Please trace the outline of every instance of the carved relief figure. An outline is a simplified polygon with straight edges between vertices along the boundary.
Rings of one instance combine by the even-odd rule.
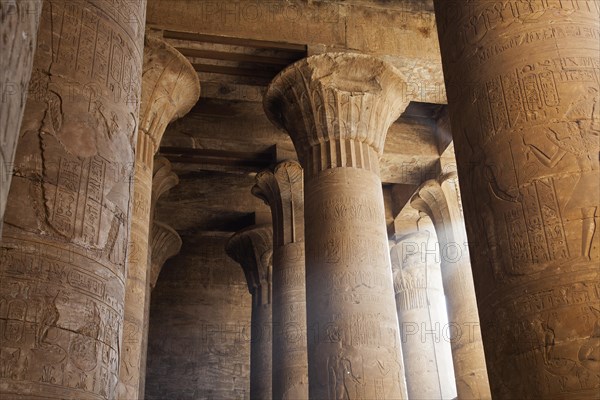
[[[36,347],[43,347],[50,344],[46,341],[47,337],[48,331],[51,326],[55,326],[60,316],[60,314],[56,305],[56,300],[60,293],[60,289],[53,298],[49,295],[45,297],[40,316],[40,320],[37,327],[36,332],[36,339],[35,343]]]
[[[329,400],[350,400],[357,397],[350,395],[355,392],[349,389],[352,381],[357,385],[361,385],[360,376],[356,376],[353,370],[351,361],[346,356],[344,352],[340,350],[340,352],[331,356],[328,361],[329,392]]]
[[[528,143],[526,137],[524,141],[528,149],[539,162],[546,167],[552,169],[562,162],[569,163],[565,158],[569,154],[575,157],[577,165],[582,172],[565,206],[565,211],[579,210],[582,218],[582,241],[580,257],[585,261],[591,260],[591,250],[593,238],[596,228],[595,220],[597,211],[598,175],[598,163],[600,127],[600,121],[598,105],[600,101],[599,91],[591,86],[583,96],[570,106],[564,116],[565,120],[551,123],[545,129],[545,138],[556,148],[553,154],[548,154],[539,145]]]
[[[582,366],[596,375],[600,375],[600,310],[590,306],[590,310],[593,314],[595,318],[593,329],[591,335],[581,347],[578,352],[578,359]]]

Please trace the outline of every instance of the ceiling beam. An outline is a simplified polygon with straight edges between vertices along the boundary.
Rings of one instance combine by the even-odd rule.
[[[300,59],[302,57],[273,57],[249,54],[225,52],[210,50],[185,48],[177,47],[176,49],[186,57],[190,57],[208,59],[227,61],[244,62],[263,64],[270,64],[284,67]]]
[[[280,42],[249,39],[221,36],[202,34],[167,30],[163,30],[163,38],[168,39],[186,40],[193,41],[228,45],[266,49],[280,51],[284,51],[296,53],[302,53],[306,54],[307,50],[307,46],[305,45]]]

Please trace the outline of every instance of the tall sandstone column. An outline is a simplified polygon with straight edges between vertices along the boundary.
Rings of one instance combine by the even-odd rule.
[[[258,225],[240,231],[231,237],[226,246],[226,253],[242,266],[248,285],[249,291],[252,296],[250,373],[250,400],[272,399],[272,283],[273,232],[270,225]]]
[[[134,194],[131,232],[130,251],[128,255],[128,269],[125,298],[125,315],[123,347],[120,369],[119,398],[123,400],[137,399],[144,390],[141,384],[144,380],[139,371],[145,371],[145,365],[141,364],[143,360],[144,326],[147,325],[145,308],[149,298],[149,276],[151,267],[148,258],[149,250],[148,245],[149,239],[153,168],[154,155],[158,150],[162,136],[168,124],[184,115],[194,106],[200,95],[200,87],[197,74],[187,59],[175,49],[160,39],[147,36],[145,40],[143,69],[142,94],[135,166]]]
[[[448,373],[448,366],[451,370],[451,357],[449,353],[449,347],[442,337],[442,319],[440,313],[443,312],[444,297],[439,266],[433,259],[438,251],[431,245],[430,231],[424,230],[409,233],[400,237],[396,244],[391,247],[391,260],[398,317],[399,321],[408,395],[409,399],[445,399],[454,397],[453,381]]]
[[[0,382],[0,398],[114,399],[118,378],[124,310],[127,244],[129,235],[132,184],[131,177],[136,139],[141,88],[145,1],[60,1],[44,0],[28,97],[15,159],[15,168],[5,216],[4,236],[0,248],[0,349],[2,363]]]
[[[308,373],[306,323],[305,256],[304,241],[304,195],[302,166],[294,161],[286,161],[277,165],[272,173],[268,170],[259,173],[256,177],[256,183],[251,192],[271,206],[273,226],[273,276],[272,291],[273,303],[272,307],[273,321],[273,356],[272,360],[273,374],[273,399],[308,399]]]
[[[466,226],[470,243],[473,274],[492,394],[496,398],[597,398],[599,388],[600,292],[598,214],[599,203],[600,63],[599,3],[595,1],[507,1],[502,3],[477,0],[466,2],[438,0],[435,5],[456,155],[463,197]]]
[[[24,110],[27,98],[28,87],[32,69],[40,16],[42,9],[42,0],[2,0],[0,4],[0,136],[0,239],[2,235],[3,219],[12,176],[12,168]]]
[[[396,120],[407,105],[402,96],[404,81],[393,67],[375,58],[363,55],[334,53],[309,57],[294,64],[280,73],[269,86],[264,99],[265,110],[271,121],[288,132],[293,141],[305,174],[306,283],[309,375],[309,396],[316,399],[339,398],[405,398],[403,373],[400,361],[400,345],[385,222],[383,197],[378,165],[388,127]]]
[[[463,399],[490,399],[491,397],[479,322],[479,318],[468,251],[466,234],[460,206],[459,188],[455,170],[443,175],[437,180],[430,180],[421,185],[411,202],[412,207],[427,214],[434,224],[439,243],[442,280],[446,301],[449,323],[445,339],[450,339],[458,398]]]
[[[178,233],[168,225],[156,220],[156,205],[160,197],[173,187],[179,183],[179,178],[172,170],[170,162],[164,157],[154,157],[154,168],[152,183],[152,190],[150,212],[150,234],[148,247],[149,269],[148,284],[146,290],[145,312],[141,347],[142,349],[140,367],[140,385],[139,398],[144,400],[148,344],[148,337],[150,317],[151,293],[155,287],[160,273],[167,259],[176,255],[180,252],[182,245],[182,240]]]

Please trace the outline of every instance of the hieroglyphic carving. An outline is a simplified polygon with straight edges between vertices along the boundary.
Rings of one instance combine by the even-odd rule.
[[[200,93],[200,87],[197,75],[192,66],[183,55],[162,40],[147,35],[145,39],[141,108],[136,157],[134,187],[134,200],[132,216],[132,239],[130,245],[133,251],[129,261],[129,269],[126,284],[125,326],[129,338],[124,343],[124,352],[123,365],[120,373],[119,398],[126,399],[142,397],[142,392],[144,352],[143,346],[147,332],[148,317],[146,304],[149,300],[152,265],[149,261],[149,244],[152,217],[156,200],[152,203],[152,197],[156,192],[164,190],[173,178],[169,168],[159,168],[157,188],[153,185],[153,163],[154,157],[168,123],[186,114],[197,101]],[[165,163],[161,162],[158,167],[166,167]],[[175,244],[180,239],[176,233]],[[168,252],[173,248],[163,250]],[[155,271],[156,277],[159,271]]]
[[[301,398],[308,398],[308,367],[306,342],[306,319],[306,300],[305,281],[303,172],[301,166],[296,161],[286,161],[277,165],[272,173],[269,169],[256,175],[256,184],[252,189],[252,193],[266,202],[271,208],[273,224],[273,282],[272,286],[273,296],[272,317],[273,325],[273,388],[272,386],[273,398],[283,398],[292,395]],[[288,329],[293,326],[300,339],[286,335]]]
[[[140,88],[145,0],[124,2],[75,0],[67,2],[47,0],[43,4],[31,81],[13,169],[12,191],[7,204],[5,237],[0,245],[0,295],[7,303],[18,302],[20,308],[13,307],[1,316],[2,355],[10,355],[10,373],[3,380],[1,391],[10,397],[95,398],[114,398],[117,383],[123,313],[126,244],[129,236],[129,216],[131,197],[130,175],[134,150],[131,145],[135,139]],[[102,75],[103,64],[111,74]],[[120,2],[119,12],[112,6]],[[127,18],[119,14],[125,10]]]
[[[598,278],[596,266],[600,259],[600,244],[597,232],[599,176],[598,157],[600,72],[598,18],[598,2],[549,0],[529,2],[508,1],[500,5],[482,1],[470,2],[468,7],[459,2],[435,2],[458,165],[463,187],[466,225],[470,240],[474,241],[472,260],[484,341],[490,340],[486,347],[492,392],[496,397],[551,397],[574,398],[593,396],[591,388],[598,385],[599,377],[589,375],[578,363],[577,353],[582,341],[590,335],[589,327],[573,318],[583,306],[596,307],[594,298],[577,303],[522,310],[530,304],[513,305],[519,293],[550,292]],[[510,330],[536,339],[535,344],[519,342],[518,352],[494,331],[499,314]]]
[[[0,183],[0,238],[2,234],[2,226],[5,207],[12,176],[14,156],[21,125],[32,68],[38,28],[42,7],[42,0],[23,1],[15,0],[9,0],[0,2],[0,51],[3,55],[0,59]]]
[[[398,319],[401,329],[401,335],[404,363],[406,367],[406,380],[409,398],[425,398],[444,397],[453,392],[453,384],[452,377],[445,373],[451,363],[450,344],[436,338],[436,332],[444,318],[439,316],[440,308],[445,311],[439,266],[434,258],[428,257],[432,234],[422,226],[424,230],[405,233],[390,248]]]
[[[388,127],[408,105],[402,96],[405,80],[390,65],[371,57],[355,54],[326,53],[299,61],[281,72],[270,85],[264,97],[264,107],[269,119],[291,136],[305,175],[306,288],[308,329],[312,331],[308,337],[310,397],[321,398],[407,398],[403,374],[387,374],[391,365],[400,358],[399,335],[395,314],[383,204],[383,196],[379,174],[379,161]],[[360,284],[350,287],[340,274],[345,272],[358,279],[365,270],[388,275],[381,286]],[[380,321],[376,324],[363,323],[363,318],[374,308],[378,309]],[[376,346],[377,329],[385,332],[393,339]],[[352,363],[352,374],[357,382],[343,375],[350,371],[348,360]],[[354,360],[362,359],[359,373]],[[352,390],[346,385],[355,385]]]
[[[329,168],[346,167],[364,168],[378,173],[378,159],[382,152],[387,128],[396,120],[407,104],[402,95],[405,82],[397,70],[382,61],[357,54],[328,53],[303,60],[289,67],[280,74],[275,84],[271,85],[264,98],[264,104],[268,117],[278,126],[286,130],[291,135],[307,176]],[[372,119],[371,114],[378,116]],[[386,102],[378,101],[386,98]]]
[[[470,262],[466,245],[466,234],[461,210],[459,208],[460,199],[458,191],[458,179],[455,172],[442,175],[438,179],[424,182],[417,190],[410,202],[411,206],[428,215],[434,224],[440,247],[442,280],[450,324],[461,326],[472,323],[477,324],[475,335],[465,335],[460,332],[455,332],[450,339],[452,350],[455,376],[457,383],[457,393],[460,398],[491,398],[483,349],[479,329],[479,319]],[[455,257],[451,257],[442,250],[454,245],[460,251]]]

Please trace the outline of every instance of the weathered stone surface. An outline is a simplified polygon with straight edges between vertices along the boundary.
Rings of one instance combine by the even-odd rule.
[[[180,399],[189,400],[212,398],[216,400],[249,399],[250,334],[251,299],[243,272],[239,265],[225,254],[224,248],[229,236],[213,233],[205,233],[192,237],[186,237],[180,254],[168,260],[152,293],[147,375],[146,380],[146,400]]]
[[[428,230],[431,221],[420,218],[417,230],[402,234],[391,247],[391,259],[397,310],[400,328],[408,394],[409,399],[448,399],[456,396],[452,366],[452,359],[448,339],[444,336],[447,322],[438,255],[435,233]]]
[[[3,219],[12,176],[13,163],[27,97],[28,87],[32,69],[40,15],[42,10],[42,0],[5,0],[0,3],[0,57],[0,199],[0,239],[2,235]]]
[[[275,124],[285,129],[292,138],[305,175],[306,285],[310,398],[406,398],[402,367],[400,363],[400,342],[394,298],[385,222],[383,198],[378,165],[387,130],[407,105],[400,96],[404,82],[394,67],[375,58],[363,55],[334,53],[309,57],[294,64],[278,75],[268,88],[264,102],[266,113]]]
[[[460,203],[458,180],[455,170],[442,176],[437,180],[428,180],[418,190],[410,202],[413,207],[427,214],[433,222],[438,239],[441,264],[442,281],[447,305],[449,323],[448,327],[449,339],[452,348],[452,356],[458,397],[462,399],[487,399],[491,398],[479,323],[479,319],[468,250],[468,245]]]
[[[153,184],[153,160],[167,124],[188,112],[197,101],[200,93],[198,78],[192,66],[183,55],[160,39],[146,35],[144,49],[142,96],[140,112],[140,124],[138,136],[134,178],[134,193],[131,236],[125,299],[125,315],[123,348],[118,398],[125,400],[140,398],[144,388],[141,370],[143,371],[145,337],[147,330],[146,310],[149,299],[149,277],[152,269],[149,260],[149,247]]]
[[[15,159],[14,175],[6,209],[4,235],[0,250],[0,325],[2,364],[0,393],[7,398],[114,399],[118,378],[123,320],[126,244],[129,238],[131,191],[131,167],[133,163],[140,100],[145,1],[132,1],[117,6],[111,1],[58,1],[46,0],[43,6],[28,97]]]
[[[406,101],[420,101],[434,103],[446,103],[438,44],[435,34],[435,21],[430,1],[400,0],[383,4],[379,1],[315,1],[293,0],[284,3],[274,2],[241,2],[237,0],[226,0],[218,2],[198,2],[194,0],[157,0],[149,4],[148,24],[157,29],[163,29],[249,39],[308,45],[310,55],[334,51],[349,51],[381,56],[405,73],[408,79],[404,92]]]
[[[227,243],[225,249],[228,255],[242,266],[252,298],[250,385],[250,400],[272,399],[272,269],[273,247],[273,231],[270,225],[260,225],[243,230],[232,236]]]
[[[521,2],[510,1],[499,4],[476,0],[469,2],[435,1],[452,128],[463,197],[466,226],[471,245],[471,259],[492,395],[499,398],[557,398],[568,399],[597,397],[600,384],[597,359],[600,294],[598,289],[600,252],[598,228],[599,187],[600,179],[598,159],[600,45],[598,30],[599,7],[597,2],[530,2],[525,8]]]
[[[272,307],[273,321],[273,356],[272,360],[273,376],[272,395],[274,399],[308,399],[308,377],[306,311],[305,266],[304,231],[304,197],[302,168],[296,161],[286,161],[277,165],[272,173],[269,169],[256,175],[257,184],[253,187],[252,193],[270,205],[273,224],[273,274],[272,291],[273,303]]]

